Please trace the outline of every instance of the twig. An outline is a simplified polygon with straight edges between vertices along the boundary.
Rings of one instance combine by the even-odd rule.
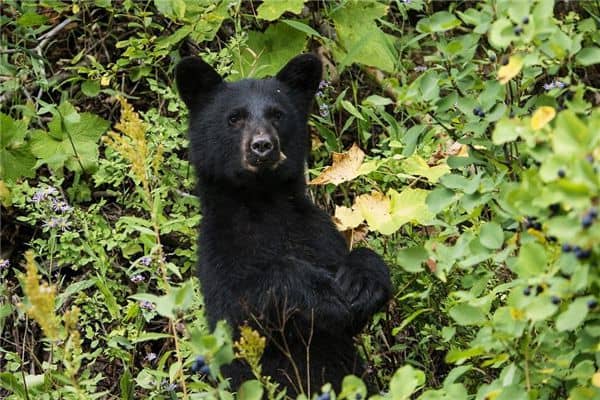
[[[40,36],[41,37],[37,40],[41,40],[39,44],[35,47],[34,51],[39,55],[42,56],[42,50],[51,38],[57,34],[67,25],[73,21],[69,18],[67,18],[49,31]]]

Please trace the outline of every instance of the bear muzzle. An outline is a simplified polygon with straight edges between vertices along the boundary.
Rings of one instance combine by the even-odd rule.
[[[267,133],[263,130],[258,130],[258,132],[252,135],[248,135],[243,142],[242,150],[243,154],[242,159],[242,165],[244,169],[253,172],[257,172],[268,169],[273,170],[277,168],[286,158],[280,147],[279,139],[275,134]]]

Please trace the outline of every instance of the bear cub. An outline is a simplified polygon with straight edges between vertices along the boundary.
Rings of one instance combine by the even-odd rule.
[[[234,83],[226,82],[213,68],[197,57],[186,57],[176,66],[176,80],[179,93],[189,110],[190,159],[197,173],[202,215],[199,237],[199,259],[198,272],[205,300],[205,312],[212,329],[218,320],[226,320],[237,337],[239,327],[247,324],[267,339],[267,345],[261,360],[263,374],[270,376],[291,396],[318,391],[324,383],[331,382],[337,390],[346,374],[364,375],[362,362],[353,344],[353,338],[391,297],[390,273],[380,256],[366,248],[350,250],[327,214],[312,203],[307,196],[304,168],[310,149],[307,121],[312,102],[322,76],[322,64],[315,55],[303,54],[294,58],[271,79],[246,79]],[[238,360],[223,370],[234,390],[245,380],[254,378],[245,362]]]

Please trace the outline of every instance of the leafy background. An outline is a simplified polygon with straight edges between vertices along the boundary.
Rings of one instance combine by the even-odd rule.
[[[182,55],[198,54],[231,79],[270,76],[298,52],[311,51],[320,55],[327,69],[311,120],[312,150],[309,174],[314,201],[331,213],[352,246],[370,246],[385,257],[393,277],[396,295],[386,311],[378,314],[357,342],[385,399],[600,399],[600,225],[598,221],[600,149],[600,3],[593,1],[339,1],[267,0],[263,2],[158,0],[150,1],[7,1],[2,2],[0,72],[0,198],[2,205],[0,280],[0,396],[7,399],[110,398],[233,398],[218,369],[234,357],[245,358],[257,375],[236,394],[242,399],[280,398],[284,395],[260,372],[259,358],[265,341],[250,330],[233,344],[224,325],[209,333],[203,318],[201,290],[194,276],[196,228],[201,219],[187,152],[186,111],[173,89],[173,67]],[[360,399],[366,396],[364,384],[357,377],[346,378],[341,393],[314,387],[305,397]]]

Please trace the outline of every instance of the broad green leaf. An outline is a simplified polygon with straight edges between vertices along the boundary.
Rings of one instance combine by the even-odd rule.
[[[461,25],[460,20],[453,14],[447,11],[440,11],[435,13],[429,17],[419,20],[416,27],[417,31],[424,33],[443,32],[452,29]]]
[[[257,8],[257,17],[265,20],[272,21],[277,20],[283,13],[287,12],[291,12],[295,14],[299,14],[301,12],[304,5],[304,0],[266,0]]]
[[[430,210],[433,214],[437,214],[443,210],[455,201],[457,197],[455,192],[451,190],[444,187],[438,187],[429,193],[426,202]]]
[[[491,45],[497,48],[505,48],[509,46],[512,41],[515,37],[514,32],[513,34],[514,27],[511,21],[507,18],[500,18],[492,24],[491,28],[488,33],[488,39]]]
[[[499,249],[502,245],[504,241],[504,234],[502,229],[500,225],[493,221],[483,224],[480,230],[480,241],[482,245],[490,249]]]
[[[397,57],[392,41],[393,37],[384,33],[374,21],[387,13],[387,6],[376,2],[347,2],[344,7],[339,7],[332,15],[339,41],[342,47],[342,54],[339,58],[342,67],[354,63],[372,66],[388,72],[393,72],[396,64]]]
[[[394,373],[390,382],[390,398],[393,400],[406,400],[410,399],[412,394],[421,386],[425,383],[425,374],[421,371],[416,369],[410,365],[405,365]]]
[[[535,277],[545,272],[547,264],[547,257],[548,257],[544,248],[541,244],[534,242],[530,242],[524,244],[521,248],[515,267],[515,272],[522,278]]]
[[[31,151],[39,160],[38,164],[46,164],[59,174],[64,166],[73,171],[80,171],[82,167],[86,170],[96,166],[98,155],[98,143],[101,136],[108,128],[109,122],[91,113],[85,113],[79,114],[69,103],[63,103],[59,108],[59,114],[55,115],[49,126],[49,132],[37,130],[32,133],[31,142]]]
[[[9,116],[0,112],[0,179],[7,181],[14,181],[23,177],[31,177],[35,176],[34,166],[36,162],[34,157],[31,153],[30,146],[25,140],[27,132],[27,127],[25,122],[20,120],[15,121]]]
[[[261,383],[257,380],[250,380],[243,383],[240,387],[238,391],[238,399],[243,400],[262,400],[263,396],[264,389]]]
[[[93,97],[97,96],[100,92],[100,82],[97,80],[87,80],[82,83],[81,88],[81,89],[84,94],[85,95],[89,97]]]
[[[486,320],[486,315],[483,310],[479,307],[472,306],[466,303],[460,303],[451,308],[448,313],[458,324],[463,326],[474,325],[480,324]]]
[[[570,304],[566,310],[557,317],[556,322],[556,329],[559,331],[570,331],[574,330],[581,325],[586,318],[589,310],[587,303],[590,298],[577,298]]]
[[[249,32],[246,47],[241,50],[241,57],[236,57],[234,61],[234,71],[231,75],[232,79],[236,79],[248,77],[257,78],[261,78],[267,76],[273,76],[291,59],[303,51],[306,45],[306,34],[283,23],[276,23],[269,26],[265,32],[261,32],[253,31]]]
[[[436,166],[430,167],[425,160],[421,157],[417,155],[413,155],[402,162],[402,167],[407,174],[413,175],[417,175],[422,176],[432,183],[436,183],[440,177],[450,172],[450,169],[446,163],[442,163]]]
[[[575,57],[575,61],[579,64],[585,66],[593,65],[600,63],[600,47],[586,47],[579,51]]]
[[[422,246],[417,246],[419,247],[414,247],[398,250],[396,256],[397,264],[401,266],[405,271],[414,273],[423,271],[422,263],[426,261],[429,256],[427,250]]]
[[[589,144],[591,137],[588,127],[579,119],[575,113],[569,110],[565,110],[557,116],[555,125],[554,134],[552,140],[553,149],[557,155],[571,156],[576,155],[585,155],[589,150]]]

